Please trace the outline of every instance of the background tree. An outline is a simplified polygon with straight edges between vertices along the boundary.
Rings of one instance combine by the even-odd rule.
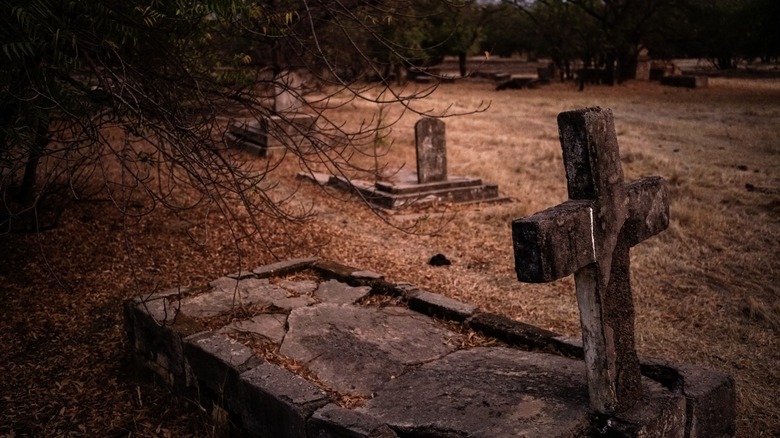
[[[537,50],[540,45],[535,39],[535,27],[529,17],[517,8],[505,3],[498,3],[483,6],[491,11],[484,25],[484,37],[480,46],[481,51],[486,51],[495,56],[507,57],[532,50]]]
[[[592,67],[600,62],[602,52],[605,44],[603,36],[595,20],[581,9],[573,6],[566,1],[559,0],[536,2],[528,2],[524,0],[515,0],[509,3],[527,16],[533,31],[531,41],[531,47],[540,56],[549,56],[560,70],[565,72],[566,77],[571,77],[571,71],[570,66],[573,61],[580,60],[584,66]]]
[[[668,37],[659,46],[668,48],[681,57],[688,56],[710,59],[718,69],[734,69],[740,60],[751,61],[757,59],[768,63],[780,53],[780,28],[775,24],[780,16],[780,3],[766,0],[718,0],[712,1],[688,0],[677,6],[677,18],[671,22],[676,25],[676,33],[668,32],[664,35]]]
[[[250,217],[251,228],[235,231],[241,235],[258,236],[265,217],[293,220],[306,215],[273,200],[262,187],[274,163],[260,171],[246,167],[225,145],[220,115],[235,114],[258,118],[276,115],[270,102],[280,69],[302,69],[322,84],[328,95],[308,109],[317,116],[318,131],[307,138],[313,147],[304,150],[281,138],[305,166],[323,164],[340,173],[350,168],[350,151],[362,142],[370,142],[376,129],[385,128],[366,123],[351,131],[328,117],[328,96],[337,95],[407,105],[433,90],[399,92],[391,88],[368,94],[355,65],[381,73],[378,57],[409,63],[406,42],[386,28],[393,23],[404,23],[403,4],[372,1],[319,2],[218,0],[190,1],[81,0],[4,0],[0,5],[0,184],[3,199],[0,222],[6,231],[27,211],[35,211],[55,188],[70,199],[105,198],[126,214],[139,196],[150,201],[146,211],[161,205],[176,211],[211,202],[227,218]],[[200,196],[178,196],[185,190],[195,190]]]
[[[637,57],[641,49],[646,48],[657,58],[687,57],[710,58],[719,69],[734,68],[737,60],[759,58],[767,62],[780,52],[780,28],[775,24],[780,14],[780,3],[767,0],[680,0],[507,0],[505,4],[510,4],[528,16],[538,38],[532,46],[541,53],[549,55],[560,65],[559,59],[580,59],[585,66],[592,65],[606,69],[608,84],[635,78]]]
[[[485,26],[494,10],[475,0],[437,2],[436,0],[425,2],[425,10],[430,12],[420,15],[426,22],[426,33],[423,40],[422,46],[427,48],[434,62],[440,62],[444,56],[452,55],[458,57],[459,73],[464,78],[467,74],[466,60],[468,56],[477,52],[483,39]]]

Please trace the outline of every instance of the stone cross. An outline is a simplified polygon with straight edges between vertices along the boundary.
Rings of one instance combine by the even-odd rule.
[[[415,135],[416,145],[418,182],[421,183],[447,181],[447,164],[445,130],[445,123],[438,119],[426,117],[418,121],[415,125]]]
[[[669,202],[666,184],[661,177],[647,177],[628,184],[624,183],[612,113],[609,109],[590,108],[558,114],[558,122],[570,201],[512,223],[516,269],[519,280],[525,282],[548,282],[574,273],[582,332],[590,406],[593,411],[605,414],[620,412],[629,408],[641,397],[641,376],[634,341],[634,312],[630,283],[629,248],[665,229],[669,221]]]

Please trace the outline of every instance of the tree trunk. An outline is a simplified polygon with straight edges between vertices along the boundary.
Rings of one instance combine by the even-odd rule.
[[[716,61],[716,65],[719,70],[723,70],[732,69],[734,66],[733,58],[729,55],[722,55],[717,57]]]
[[[0,153],[10,150],[10,147],[7,142],[7,132],[11,129],[12,123],[16,116],[17,111],[15,102],[14,102],[9,93],[4,96],[0,101]]]
[[[632,50],[620,54],[618,58],[617,73],[617,80],[619,84],[627,80],[636,79],[636,72],[638,61],[638,54]]]
[[[467,58],[467,54],[465,52],[461,52],[459,53],[458,54],[458,59],[460,75],[462,77],[466,77],[467,73],[466,62]]]
[[[616,55],[610,52],[606,57],[605,61],[604,72],[604,82],[606,85],[613,86],[616,81]]]
[[[49,142],[48,131],[49,125],[48,118],[39,118],[35,134],[35,138],[29,153],[28,160],[25,166],[22,183],[16,200],[23,205],[28,205],[32,203],[35,195],[35,186],[37,178],[37,171],[39,162],[45,148]]]

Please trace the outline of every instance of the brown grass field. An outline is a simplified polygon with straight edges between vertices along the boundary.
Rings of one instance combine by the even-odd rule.
[[[566,187],[556,123],[558,112],[588,106],[612,108],[627,181],[646,175],[662,175],[669,183],[672,200],[670,228],[631,250],[632,281],[636,310],[637,343],[640,354],[727,370],[736,378],[738,394],[737,437],[780,437],[780,256],[780,80],[710,79],[710,88],[693,90],[662,87],[656,83],[631,82],[616,87],[591,87],[580,93],[572,84],[555,84],[537,89],[496,92],[491,82],[443,83],[431,99],[415,104],[418,110],[469,111],[489,102],[485,112],[446,119],[449,174],[476,176],[496,184],[511,203],[436,207],[390,215],[372,212],[356,200],[298,179],[299,162],[288,158],[275,173],[280,197],[297,187],[295,202],[319,213],[303,225],[268,224],[278,238],[271,241],[279,256],[319,256],[384,274],[388,280],[409,283],[566,335],[579,335],[579,324],[572,277],[544,285],[520,284],[514,276],[510,221],[566,201]],[[190,212],[190,223],[162,211],[129,219],[99,203],[78,203],[66,211],[58,227],[40,234],[0,235],[0,334],[0,436],[212,436],[220,434],[206,411],[177,398],[128,365],[121,319],[121,301],[142,291],[201,283],[232,271],[274,261],[265,249],[234,242],[222,216],[204,209]],[[391,167],[414,166],[413,125],[419,116],[407,112],[388,134],[393,143],[381,161]],[[356,102],[342,107],[334,117],[351,123],[378,113],[376,105]],[[450,267],[430,267],[426,260],[441,252],[454,262]],[[392,119],[399,109],[385,108],[384,117]],[[398,229],[416,225],[414,234]]]

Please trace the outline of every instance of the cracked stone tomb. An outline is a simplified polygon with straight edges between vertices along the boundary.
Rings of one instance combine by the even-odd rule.
[[[500,196],[497,185],[483,182],[480,178],[464,176],[453,176],[448,174],[446,146],[445,123],[439,119],[424,117],[415,124],[416,171],[400,171],[375,182],[357,179],[352,179],[339,175],[312,174],[302,173],[302,177],[310,178],[321,184],[331,185],[347,191],[355,192],[368,202],[380,208],[395,210],[411,206],[422,206],[435,203],[505,202],[508,198]]]
[[[270,437],[703,437],[733,436],[735,419],[735,389],[732,377],[716,370],[639,356],[635,349],[628,253],[629,249],[663,230],[668,224],[668,195],[663,180],[655,176],[624,184],[611,111],[594,108],[560,114],[559,122],[570,201],[512,223],[517,275],[522,282],[547,282],[573,273],[581,318],[582,340],[573,339],[516,321],[408,284],[388,282],[379,274],[320,259],[295,259],[228,275],[200,288],[162,292],[126,302],[125,313],[128,338],[138,362],[205,407],[226,412],[234,428],[247,436]]]

